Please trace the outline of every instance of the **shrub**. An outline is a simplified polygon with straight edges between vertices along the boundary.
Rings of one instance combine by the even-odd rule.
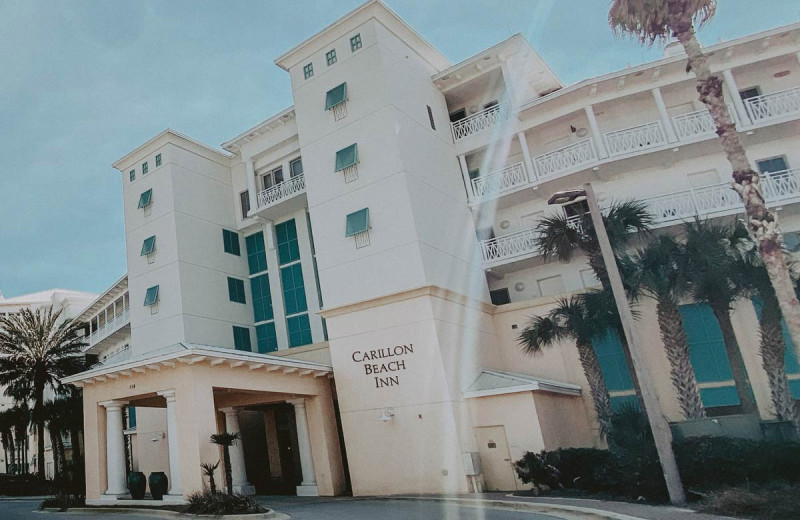
[[[204,491],[191,494],[188,498],[188,504],[182,512],[192,514],[202,514],[219,516],[229,514],[247,514],[264,513],[269,511],[262,507],[252,498],[234,494],[231,495],[223,493],[213,493],[209,491]]]
[[[11,496],[32,496],[49,495],[53,493],[53,487],[50,482],[44,481],[33,475],[0,475],[0,495]]]
[[[745,486],[733,487],[712,493],[697,506],[700,511],[719,515],[746,517],[752,519],[765,520],[782,519],[787,520],[800,519],[800,502],[796,498],[800,492],[800,487],[786,484],[772,484],[761,486]]]
[[[85,504],[85,497],[68,493],[63,493],[59,492],[53,497],[45,499],[39,506],[39,510],[42,510],[46,508],[56,508],[62,512],[66,511],[70,508],[79,507],[83,507]]]

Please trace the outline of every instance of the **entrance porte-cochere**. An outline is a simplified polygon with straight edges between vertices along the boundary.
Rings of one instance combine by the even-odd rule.
[[[128,471],[164,472],[170,482],[166,502],[183,502],[186,495],[209,487],[200,465],[222,460],[221,450],[209,442],[210,435],[224,431],[240,433],[240,439],[230,450],[234,491],[245,494],[270,492],[333,496],[344,492],[345,479],[333,398],[331,366],[297,360],[214,347],[180,344],[169,349],[114,365],[101,367],[67,378],[65,382],[83,386],[87,490],[87,504],[107,504],[109,500],[129,499],[127,477]],[[216,476],[217,485],[224,488],[224,473],[221,469]],[[135,410],[136,426],[132,426],[130,410]]]

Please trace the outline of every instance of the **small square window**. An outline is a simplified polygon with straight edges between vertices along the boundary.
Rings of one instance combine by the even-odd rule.
[[[756,161],[758,171],[762,174],[766,174],[785,171],[788,167],[785,157],[781,156]]]
[[[490,290],[490,295],[492,304],[497,305],[503,305],[508,304],[511,302],[508,288],[503,288],[491,291]]]
[[[152,189],[148,189],[140,195],[140,197],[137,209],[145,208],[151,205],[152,197]]]
[[[144,306],[151,306],[157,303],[159,298],[159,286],[157,285],[151,287],[147,289],[144,302]]]
[[[362,47],[362,42],[361,38],[360,33],[350,38],[350,41],[351,51],[354,52]]]
[[[313,77],[314,73],[313,69],[313,65],[312,63],[308,63],[303,67],[304,79],[308,79],[312,77]]]
[[[240,246],[239,237],[238,233],[224,229],[222,230],[223,238],[224,252],[233,255],[240,256]]]
[[[149,255],[153,253],[155,249],[156,235],[147,238],[143,241],[143,245],[141,251],[140,256],[145,256]]]
[[[245,288],[244,281],[236,278],[228,277],[227,280],[229,293],[229,297],[230,301],[244,304],[246,303]]]
[[[336,63],[337,61],[336,49],[332,49],[326,53],[326,61],[328,66],[330,66]]]
[[[350,237],[360,233],[368,231],[369,225],[369,208],[363,208],[361,210],[348,214],[346,218],[346,237]]]
[[[297,177],[303,174],[304,170],[303,171],[303,166],[301,158],[298,158],[290,162],[290,177],[292,178]]]
[[[330,90],[326,94],[326,100],[325,111],[330,110],[337,106],[346,101],[347,97],[347,86],[346,82],[337,86]]]
[[[148,173],[148,163],[146,162],[145,161],[142,165],[142,171],[143,175]]]
[[[130,170],[129,175],[130,182],[133,182],[135,179],[135,170]]]
[[[353,144],[343,149],[336,152],[335,171],[338,172],[355,165],[358,161],[357,144]]]
[[[252,351],[249,328],[243,327],[233,326],[234,345],[236,350],[245,351]]]
[[[155,157],[155,163],[156,167],[158,167],[162,165],[162,156],[161,154],[157,154]]]

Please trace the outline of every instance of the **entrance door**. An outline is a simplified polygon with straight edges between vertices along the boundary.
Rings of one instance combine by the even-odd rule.
[[[504,426],[475,427],[475,433],[481,459],[481,465],[487,491],[499,491],[516,490],[517,486],[505,432]]]

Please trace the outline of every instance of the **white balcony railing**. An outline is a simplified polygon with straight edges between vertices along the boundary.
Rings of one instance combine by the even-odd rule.
[[[794,114],[800,114],[800,86],[787,90],[746,99],[744,104],[749,117],[753,123]]]
[[[604,138],[609,155],[616,156],[629,154],[666,144],[667,140],[665,134],[661,121],[656,121],[616,131],[605,133]]]
[[[568,172],[593,163],[597,161],[597,157],[591,137],[580,141],[572,144],[535,157],[533,161],[537,176],[541,179],[561,173]]]
[[[677,136],[680,141],[690,140],[699,137],[709,137],[716,134],[717,129],[710,112],[706,109],[702,109],[690,113],[678,115],[672,118],[673,125]],[[738,126],[739,122],[734,107],[729,104],[728,109],[733,120]]]
[[[480,198],[503,193],[528,184],[529,180],[525,170],[524,163],[520,162],[496,171],[471,179],[473,197]]]
[[[492,264],[517,258],[536,255],[537,249],[535,244],[536,230],[530,229],[482,241],[481,242],[481,250],[484,263],[488,264]]]
[[[258,209],[271,206],[281,201],[289,198],[301,192],[305,191],[305,182],[304,175],[301,174],[286,180],[258,193]]]
[[[130,345],[125,345],[118,351],[112,354],[107,356],[101,361],[93,365],[90,369],[102,366],[106,366],[115,363],[123,361],[127,361],[131,356]]]
[[[90,334],[89,339],[90,345],[93,345],[109,336],[111,334],[130,322],[129,310],[126,309],[120,314],[109,320],[102,326],[101,326]]]
[[[643,200],[654,217],[656,224],[660,224],[689,219],[696,216],[705,217],[733,211],[743,211],[743,205],[738,194],[733,190],[730,183],[721,183],[705,187],[687,190]],[[800,169],[794,169],[762,175],[763,191],[767,203],[774,203],[792,199],[800,199]]]
[[[497,123],[508,119],[510,115],[510,108],[508,102],[503,102],[485,109],[464,119],[451,123],[451,127],[454,141],[461,139],[487,129],[494,127]]]

